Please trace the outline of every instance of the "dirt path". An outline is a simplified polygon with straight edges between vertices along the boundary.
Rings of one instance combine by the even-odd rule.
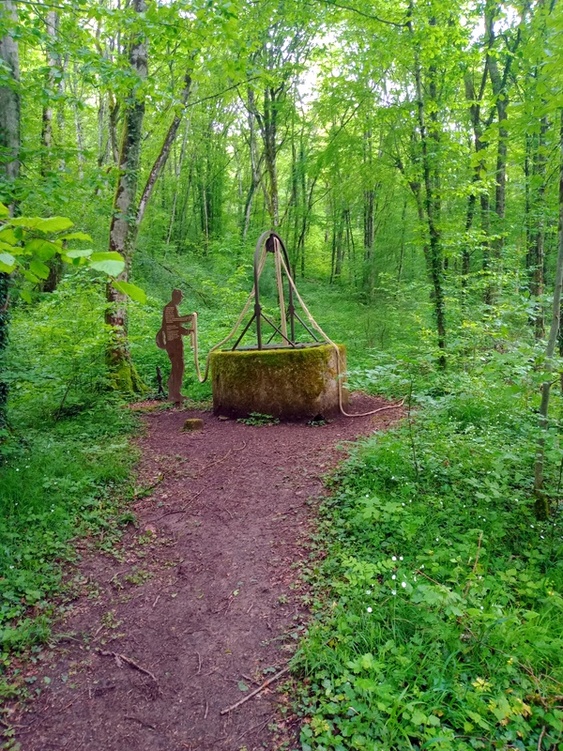
[[[119,545],[119,560],[109,555],[86,553],[79,571],[79,591],[64,621],[58,624],[59,641],[55,648],[42,654],[36,670],[36,683],[42,692],[24,714],[13,717],[22,751],[206,751],[273,750],[276,723],[281,720],[274,685],[229,714],[220,714],[288,663],[307,617],[298,580],[300,564],[308,554],[306,543],[312,513],[309,501],[323,493],[322,476],[344,456],[336,445],[386,427],[400,415],[397,409],[366,418],[339,418],[322,427],[292,424],[257,427],[218,419],[210,413],[172,411],[146,416],[147,431],[140,443],[139,486],[154,486],[151,494],[134,504],[140,527]],[[358,395],[351,400],[352,412],[382,406],[383,401]],[[202,417],[205,429],[194,434],[180,431],[186,417]]]

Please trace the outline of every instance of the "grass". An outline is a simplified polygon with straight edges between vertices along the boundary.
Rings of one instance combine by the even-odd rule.
[[[455,373],[427,381],[428,388],[414,393],[418,412],[395,429],[365,441],[333,480],[333,494],[324,506],[316,546],[327,555],[313,567],[312,579],[317,591],[317,612],[297,660],[303,679],[301,743],[303,751],[438,749],[446,751],[477,749],[563,749],[563,641],[560,628],[563,611],[563,527],[560,513],[544,524],[535,521],[531,496],[532,470],[537,437],[536,420],[522,391],[514,390],[515,371],[507,352],[503,379],[498,357],[474,373]],[[379,368],[380,381],[396,389],[401,380],[395,367]],[[553,455],[558,456],[558,428],[552,434]],[[552,489],[557,487],[557,472],[551,473]]]
[[[62,595],[65,564],[78,558],[74,541],[80,537],[89,537],[99,546],[111,551],[123,525],[131,520],[131,515],[123,512],[130,489],[131,470],[135,455],[129,444],[129,436],[136,428],[136,420],[107,389],[104,355],[106,333],[103,321],[103,297],[100,289],[81,277],[63,283],[58,291],[30,309],[21,308],[14,310],[7,373],[11,388],[9,418],[12,429],[11,437],[1,446],[0,467],[0,664],[9,665],[11,653],[45,641],[50,635],[49,625],[55,610],[54,602]]]
[[[349,386],[393,397],[410,396],[411,416],[398,428],[364,442],[332,481],[334,495],[324,504],[316,545],[324,557],[314,555],[311,574],[318,600],[315,617],[296,662],[304,679],[300,701],[304,719],[301,735],[302,751],[518,749],[563,749],[563,645],[560,635],[563,578],[561,516],[539,525],[532,514],[531,477],[536,442],[537,385],[542,378],[535,349],[527,337],[527,306],[501,301],[494,321],[477,309],[471,321],[460,305],[450,341],[450,372],[437,371],[427,291],[412,284],[382,292],[371,304],[310,279],[298,286],[313,315],[332,338],[348,345]],[[136,424],[133,417],[108,395],[104,356],[107,334],[103,323],[103,294],[85,277],[77,277],[32,308],[15,310],[7,378],[11,383],[10,419],[14,428],[13,440],[3,446],[0,470],[0,660],[7,666],[14,651],[46,641],[66,563],[77,558],[74,540],[83,535],[111,551],[122,525],[133,519],[126,509],[133,455],[128,439]],[[251,288],[248,266],[236,270],[226,263],[215,276],[201,264],[190,269],[190,279],[199,292],[183,308],[199,310],[202,354],[228,332]],[[157,365],[167,367],[166,357],[153,343],[170,287],[182,285],[181,259],[170,259],[157,275],[149,257],[144,262],[150,301],[144,307],[133,305],[130,331],[134,358],[143,377],[151,385]],[[559,498],[560,426],[554,419],[547,443],[548,487],[554,506]],[[197,399],[209,397],[209,385],[200,385],[188,374],[187,393]],[[263,301],[274,308],[271,280]],[[553,412],[561,411],[561,397],[554,394]]]
[[[51,599],[60,591],[63,562],[76,559],[75,549],[69,543],[78,537],[94,536],[99,544],[110,549],[117,536],[112,522],[119,514],[129,475],[133,456],[128,448],[128,436],[133,426],[132,418],[119,408],[99,405],[71,421],[65,420],[53,425],[45,425],[41,431],[27,432],[26,446],[12,456],[10,463],[1,469],[2,489],[0,500],[0,648],[5,652],[11,648],[25,646],[36,639],[30,635],[28,618],[52,614]]]

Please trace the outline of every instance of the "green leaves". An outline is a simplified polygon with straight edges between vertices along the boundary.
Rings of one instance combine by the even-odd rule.
[[[40,279],[45,280],[49,277],[49,267],[38,258],[32,258],[32,259],[29,265],[29,269],[34,275]]]
[[[74,225],[71,220],[65,217],[57,216],[45,219],[40,219],[36,225],[36,229],[45,233],[56,233],[68,229]]]
[[[39,238],[35,238],[26,243],[25,248],[26,254],[32,255],[40,260],[44,262],[49,260],[54,257],[57,253],[61,253],[62,246],[60,242],[53,242]]]
[[[91,254],[90,258],[90,267],[96,270],[101,271],[110,276],[114,277],[119,275],[125,267],[125,263],[123,258],[118,252],[99,252]]]
[[[115,278],[125,270],[125,262],[121,254],[114,252],[96,252],[91,248],[68,248],[66,244],[78,241],[93,241],[89,234],[78,231],[60,235],[74,225],[69,218],[58,216],[46,218],[24,216],[11,218],[6,206],[0,202],[0,272],[19,275],[29,286],[19,285],[19,294],[27,303],[32,301],[32,288],[48,278],[50,273],[49,261],[58,257],[65,263],[75,266],[87,266],[110,277],[116,289],[136,302],[144,303],[147,297],[142,289],[127,281],[116,281]]]
[[[73,226],[73,222],[65,217],[53,217],[44,219],[39,217],[29,217],[23,216],[10,219],[10,224],[15,227],[20,227],[29,230],[34,230],[46,234],[60,232]]]
[[[139,287],[129,282],[121,281],[113,281],[113,287],[133,300],[140,303],[146,303],[146,293]]]
[[[16,260],[14,256],[9,253],[5,252],[0,252],[0,272],[8,273],[12,273],[15,268]]]
[[[60,239],[66,241],[76,240],[87,241],[91,242],[92,240],[91,236],[86,233],[82,232],[75,232],[67,234],[61,236]]]
[[[563,668],[560,629],[563,542],[561,519],[539,525],[530,514],[527,475],[534,453],[533,415],[518,409],[509,385],[505,395],[513,404],[506,408],[497,373],[494,405],[490,390],[476,376],[460,388],[467,374],[460,376],[452,393],[433,400],[417,414],[414,433],[405,426],[372,439],[343,469],[335,495],[324,507],[324,534],[317,543],[323,555],[318,585],[329,596],[301,649],[301,663],[309,677],[305,710],[311,722],[302,729],[303,746],[315,751],[353,747],[347,740],[362,737],[362,747],[401,748],[406,734],[412,748],[438,748],[444,751],[471,751],[476,748],[535,747],[542,732],[547,746],[556,744],[560,730],[546,722],[547,710],[555,710]],[[539,693],[546,705],[533,700]],[[489,744],[480,744],[484,734]]]

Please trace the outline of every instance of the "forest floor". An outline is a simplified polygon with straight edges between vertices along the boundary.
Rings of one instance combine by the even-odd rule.
[[[141,455],[137,470],[138,495],[133,507],[137,520],[110,556],[83,542],[80,563],[70,576],[74,594],[55,630],[52,645],[24,668],[28,685],[42,688],[34,701],[23,706],[13,705],[10,719],[22,751],[253,751],[257,749],[296,748],[296,723],[284,709],[292,699],[276,689],[290,676],[284,675],[237,708],[222,713],[287,666],[307,622],[309,597],[299,571],[310,564],[310,536],[314,532],[316,503],[325,492],[323,478],[345,455],[351,441],[387,427],[401,416],[400,407],[353,420],[341,416],[320,427],[297,423],[259,426],[218,419],[211,412],[176,410],[147,413],[143,418],[147,428],[137,442]],[[350,411],[361,412],[384,405],[384,401],[358,393],[351,398]],[[202,417],[203,431],[182,432],[187,417]]]

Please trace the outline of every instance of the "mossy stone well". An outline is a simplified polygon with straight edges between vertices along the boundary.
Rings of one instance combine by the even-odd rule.
[[[333,345],[316,345],[292,348],[217,351],[211,355],[211,365],[214,412],[219,415],[234,417],[245,417],[254,412],[289,420],[310,419],[318,416],[329,417],[339,412],[338,374],[346,372],[346,354],[344,346],[338,344],[339,358]],[[347,393],[343,385],[343,404],[347,403]]]

